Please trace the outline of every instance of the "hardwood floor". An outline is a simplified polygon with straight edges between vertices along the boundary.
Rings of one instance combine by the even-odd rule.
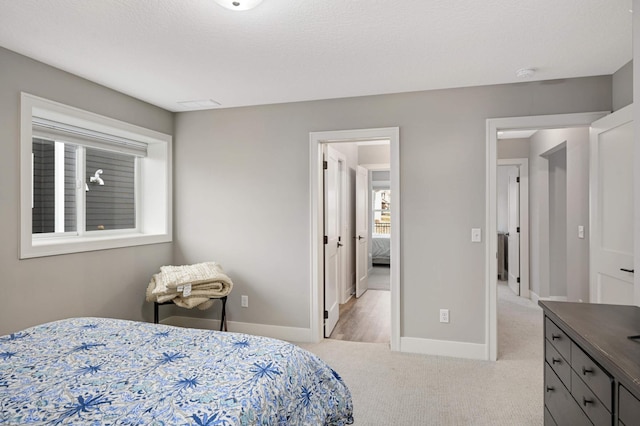
[[[331,339],[374,343],[390,343],[390,291],[369,289],[358,299],[352,297],[347,303],[340,305],[339,320],[330,337]]]

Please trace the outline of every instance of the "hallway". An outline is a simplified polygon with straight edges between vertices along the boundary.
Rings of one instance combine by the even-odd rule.
[[[369,289],[359,298],[352,297],[347,303],[340,305],[339,319],[329,339],[359,342],[380,343],[390,343],[390,270],[388,266],[374,266],[369,278]]]

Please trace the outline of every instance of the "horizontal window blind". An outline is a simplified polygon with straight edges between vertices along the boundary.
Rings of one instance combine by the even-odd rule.
[[[54,140],[59,140],[99,149],[143,157],[147,157],[147,143],[114,135],[71,125],[39,117],[32,117],[33,136]]]

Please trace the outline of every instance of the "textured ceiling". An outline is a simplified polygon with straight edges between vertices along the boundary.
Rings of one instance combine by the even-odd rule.
[[[229,107],[516,82],[515,70],[529,66],[538,70],[533,80],[612,74],[632,58],[630,0],[265,0],[253,11],[231,12],[211,0],[0,0],[0,46],[4,47],[172,111],[188,110],[179,101],[211,99]]]

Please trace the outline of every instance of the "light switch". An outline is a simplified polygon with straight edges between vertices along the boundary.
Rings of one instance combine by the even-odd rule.
[[[481,242],[481,229],[479,228],[472,228],[471,233],[471,241],[474,242]]]
[[[578,227],[578,238],[583,239],[585,238],[584,230],[584,226],[580,225]]]

